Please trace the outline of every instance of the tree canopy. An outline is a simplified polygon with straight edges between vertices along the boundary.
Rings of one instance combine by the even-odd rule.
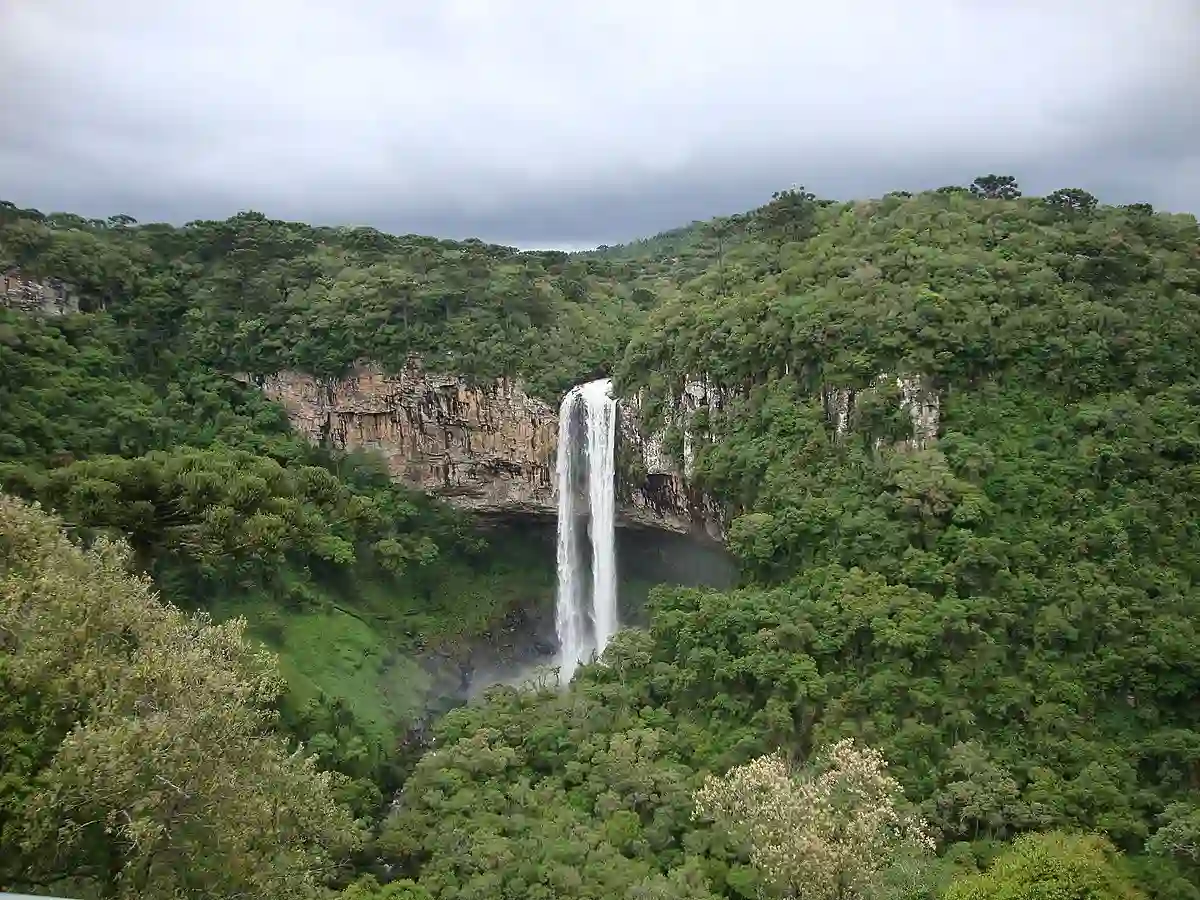
[[[0,713],[5,776],[0,782],[0,829],[5,837],[0,876],[6,882],[73,893],[99,891],[122,897],[174,898],[181,892],[214,897],[271,896],[316,897],[358,837],[349,810],[334,799],[335,776],[316,770],[315,758],[290,750],[275,732],[272,705],[282,686],[269,655],[245,635],[245,621],[234,619],[218,625],[160,602],[147,579],[128,574],[122,545],[100,539],[85,552],[67,540],[57,521],[39,509],[0,495],[0,670],[4,698]]]
[[[393,486],[367,459],[340,459],[299,442],[278,409],[231,375],[297,369],[327,377],[366,357],[395,368],[417,353],[428,365],[479,378],[518,374],[549,400],[571,383],[609,372],[649,429],[666,428],[668,450],[721,509],[742,582],[732,590],[659,586],[649,594],[645,627],[628,629],[564,691],[547,681],[498,689],[432,724],[428,753],[400,767],[387,740],[353,722],[389,720],[394,683],[381,674],[369,704],[357,688],[343,691],[356,716],[313,696],[284,713],[294,738],[323,735],[324,761],[359,780],[336,790],[377,823],[344,895],[467,898],[745,898],[821,890],[830,896],[1200,898],[1200,634],[1200,468],[1200,230],[1194,217],[1105,204],[1080,187],[1029,197],[1012,176],[987,174],[966,185],[843,203],[819,199],[798,185],[746,213],[583,254],[522,254],[508,248],[277,222],[255,213],[177,228],[0,209],[0,254],[9,265],[79,286],[83,312],[51,320],[0,310],[0,477],[8,490],[52,506],[82,541],[120,535],[166,596],[216,610],[252,595],[260,611],[342,607],[389,625],[380,643],[478,632],[514,603],[549,603],[551,585],[496,579],[497,551],[462,518]],[[41,707],[17,694],[6,708],[32,760],[60,745],[39,743]],[[825,778],[846,747],[861,748],[863,767]]]

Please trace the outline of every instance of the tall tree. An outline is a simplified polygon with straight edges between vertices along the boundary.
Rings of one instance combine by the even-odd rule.
[[[1056,832],[1047,834],[1023,836],[1009,849],[994,861],[985,874],[964,877],[952,884],[944,896],[946,900],[999,900],[1006,897],[1015,900],[1066,900],[1073,897],[1082,900],[1144,900],[1144,895],[1133,886],[1128,877],[1118,866],[1118,853],[1107,840],[1097,835],[1077,835]]]
[[[735,768],[722,777],[709,776],[695,796],[697,815],[712,818],[749,838],[751,859],[769,883],[784,896],[802,896],[816,900],[856,900],[871,897],[883,869],[906,847],[928,854],[935,847],[924,822],[903,809],[903,792],[898,782],[887,773],[886,760],[874,749],[857,747],[851,739],[834,744],[819,762],[819,772],[796,778],[782,756],[766,756]]]
[[[273,704],[282,686],[269,655],[245,636],[242,619],[215,625],[161,603],[145,579],[128,575],[125,548],[103,539],[87,552],[67,541],[57,521],[36,508],[0,495],[0,633],[6,650],[0,672],[6,704],[0,707],[2,741],[18,743],[4,748],[5,770],[17,762],[22,778],[0,778],[0,873],[11,888],[52,890],[71,896],[94,893],[129,898],[316,896],[357,839],[349,811],[334,799],[335,779],[272,733]]]
[[[1068,214],[1085,215],[1094,211],[1098,204],[1098,199],[1094,196],[1081,188],[1065,188],[1057,190],[1046,196],[1045,201],[1047,205],[1062,213]]]
[[[770,202],[754,211],[753,218],[756,230],[776,247],[776,271],[782,270],[782,250],[786,244],[803,240],[814,233],[817,207],[815,195],[798,186],[787,190],[774,192]]]
[[[972,194],[988,199],[999,200],[1011,200],[1022,196],[1014,176],[989,174],[975,178],[970,188]]]
[[[743,220],[739,215],[730,217],[718,217],[705,224],[705,235],[715,242],[717,253],[718,279],[718,290],[721,296],[728,296],[725,267],[725,258],[728,240],[743,226]]]

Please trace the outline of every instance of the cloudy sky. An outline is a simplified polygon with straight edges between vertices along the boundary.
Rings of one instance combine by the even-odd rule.
[[[1111,203],[1143,201],[1180,211],[1200,212],[1200,0],[778,0],[130,0],[0,0],[0,196],[23,205],[99,216],[124,211],[144,221],[224,217],[246,208],[322,224],[371,224],[386,230],[481,238],[525,246],[595,246],[758,205],[774,190],[799,182],[823,197],[847,198],[968,181],[985,171],[1016,175],[1028,194],[1081,186]]]

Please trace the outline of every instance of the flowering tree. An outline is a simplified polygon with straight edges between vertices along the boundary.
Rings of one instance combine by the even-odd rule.
[[[785,897],[803,896],[808,900],[852,900],[868,896],[882,872],[902,849],[930,852],[935,846],[924,821],[902,811],[904,797],[899,783],[887,773],[887,762],[877,750],[857,747],[851,738],[829,747],[815,775],[796,777],[780,755],[767,755],[730,770],[724,777],[709,776],[694,796],[696,816],[714,820],[747,836],[751,844],[751,860],[767,881]]]

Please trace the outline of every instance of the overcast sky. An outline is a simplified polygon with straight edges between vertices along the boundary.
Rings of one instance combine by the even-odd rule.
[[[126,212],[144,221],[225,217],[245,208],[321,224],[370,224],[385,230],[481,238],[523,246],[595,246],[758,205],[775,190],[799,182],[823,197],[846,198],[965,182],[986,171],[1015,175],[1028,194],[1079,185],[1112,203],[1143,201],[1178,211],[1200,212],[1200,0],[596,0],[0,0],[0,197],[28,206],[95,216]]]

